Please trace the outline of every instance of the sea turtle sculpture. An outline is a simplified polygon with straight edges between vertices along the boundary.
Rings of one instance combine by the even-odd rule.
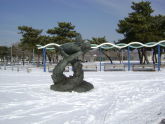
[[[53,90],[58,91],[64,91],[62,92],[68,91],[85,92],[90,90],[94,88],[92,84],[88,82],[83,80],[84,78],[84,72],[82,68],[82,65],[80,60],[78,60],[78,57],[85,53],[91,49],[90,42],[86,42],[82,40],[76,40],[76,42],[66,43],[57,48],[63,58],[55,67],[53,70],[52,79],[54,84],[49,87]],[[64,75],[65,67],[69,64],[71,64],[73,72],[73,76],[72,76],[66,77],[68,76]]]

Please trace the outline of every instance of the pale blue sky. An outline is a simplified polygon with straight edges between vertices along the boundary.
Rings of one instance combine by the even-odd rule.
[[[126,17],[131,10],[130,6],[132,1],[138,2],[142,0],[0,0],[0,45],[10,45],[15,42],[19,41],[21,37],[18,33],[17,27],[22,25],[31,26],[38,29],[42,29],[45,31],[50,28],[57,26],[57,22],[66,21],[71,23],[76,26],[75,30],[83,35],[83,39],[89,39],[92,37],[99,37],[106,36],[107,40],[112,41],[116,41],[123,37],[114,30],[117,28],[118,21]],[[152,7],[155,11],[154,15],[155,14],[165,14],[165,10],[164,8],[165,4],[165,0],[150,0],[152,3]]]

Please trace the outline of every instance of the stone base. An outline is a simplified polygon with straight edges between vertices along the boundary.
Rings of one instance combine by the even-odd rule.
[[[165,124],[165,119],[162,119],[160,123],[158,124]]]
[[[91,83],[84,81],[80,82],[82,83],[76,83],[77,84],[79,85],[72,85],[75,84],[75,83],[59,83],[51,85],[50,88],[51,90],[65,92],[73,92],[71,91],[79,92],[79,93],[88,91],[94,88],[94,87]]]

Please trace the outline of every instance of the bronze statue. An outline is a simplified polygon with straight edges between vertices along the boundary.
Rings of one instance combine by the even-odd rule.
[[[91,49],[90,42],[86,42],[82,40],[78,40],[77,38],[76,42],[66,43],[57,48],[63,58],[55,67],[53,70],[52,79],[54,84],[52,86],[51,84],[51,89],[57,91],[64,91],[62,92],[68,91],[85,92],[90,90],[94,88],[93,85],[88,82],[83,80],[84,78],[84,72],[82,69],[82,65],[80,61],[79,59],[78,61],[78,57],[85,53]],[[69,64],[71,64],[73,72],[73,76],[70,76],[68,77],[63,74],[64,70],[65,72],[65,67]]]

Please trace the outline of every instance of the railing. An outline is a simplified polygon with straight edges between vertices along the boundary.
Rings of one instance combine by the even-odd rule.
[[[163,47],[165,47],[165,40],[161,40],[163,41],[155,42],[151,42],[144,44],[140,42],[131,42],[128,44],[123,43],[115,44],[109,42],[107,43],[103,43],[99,45],[95,44],[91,44],[93,49],[98,48],[102,47],[100,48],[104,49],[109,49],[116,48],[120,49],[128,47],[133,48],[137,48],[148,47],[152,48],[150,47],[154,47],[158,45],[159,45]]]

